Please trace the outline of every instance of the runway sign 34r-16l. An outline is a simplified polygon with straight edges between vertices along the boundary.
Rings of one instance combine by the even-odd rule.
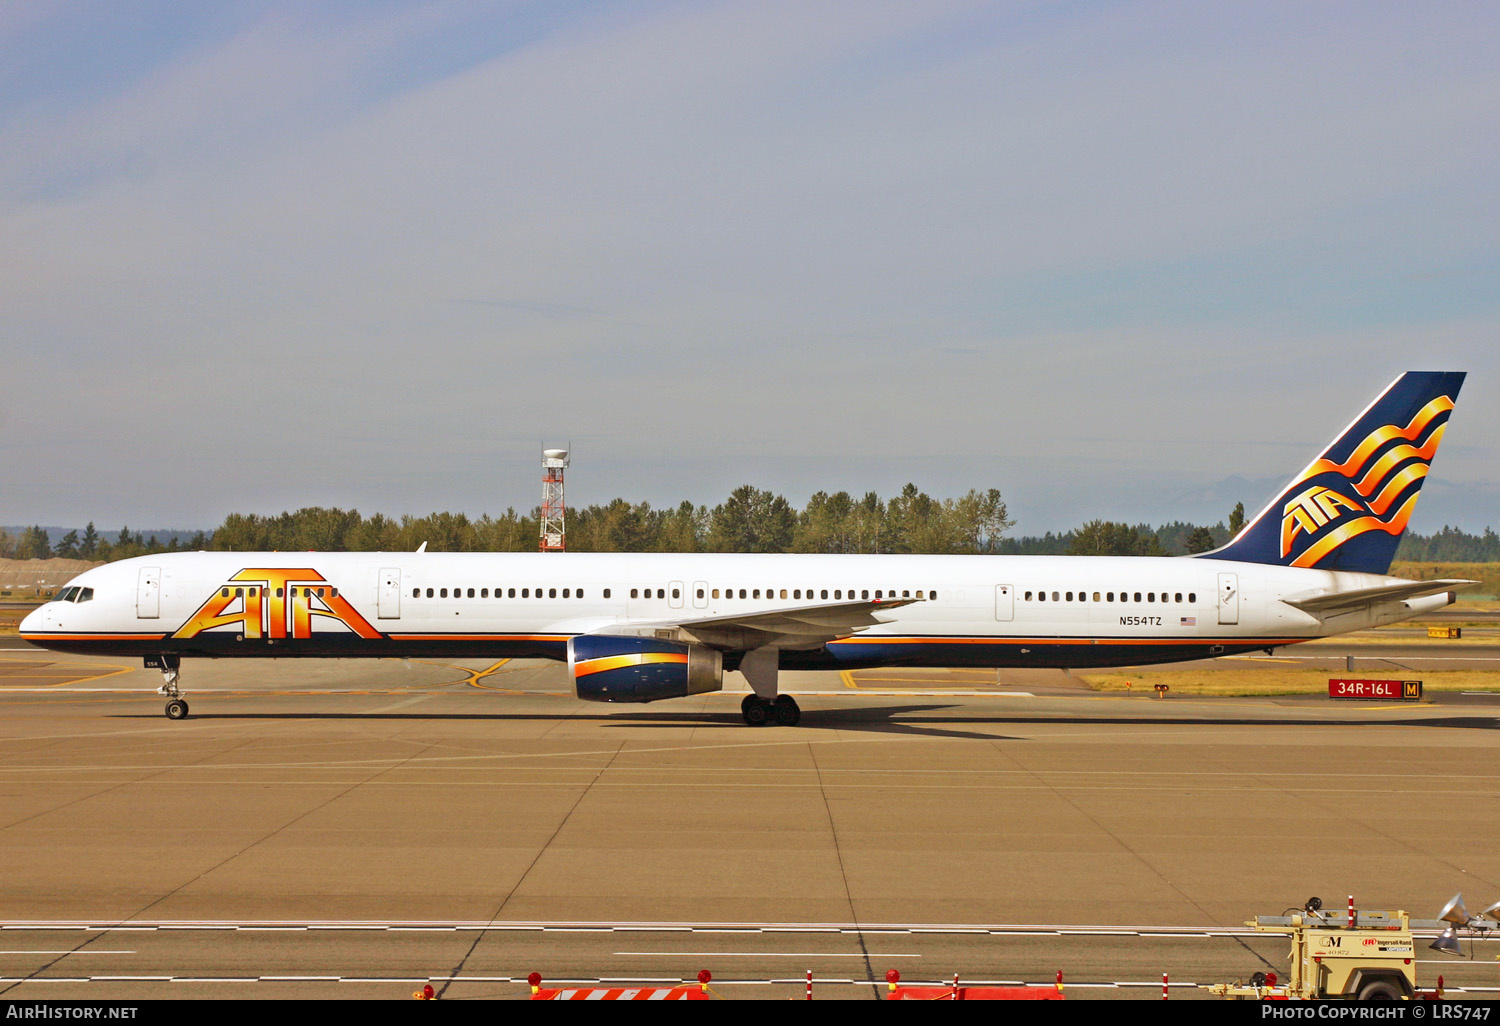
[[[1329,679],[1328,696],[1335,699],[1371,699],[1415,701],[1422,699],[1422,681],[1354,679]]]

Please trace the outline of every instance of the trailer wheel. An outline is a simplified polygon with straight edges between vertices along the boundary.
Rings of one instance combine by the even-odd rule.
[[[1361,1001],[1397,1001],[1402,999],[1402,991],[1394,984],[1385,980],[1374,980],[1363,985],[1358,992],[1357,999]]]

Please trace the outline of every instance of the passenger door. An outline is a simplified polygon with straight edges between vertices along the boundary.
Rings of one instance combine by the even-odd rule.
[[[1239,615],[1239,600],[1237,574],[1231,573],[1219,573],[1218,578],[1218,622],[1222,625],[1238,625]]]
[[[138,575],[137,616],[142,619],[154,619],[160,617],[160,589],[161,579],[160,568],[154,567],[141,568]]]

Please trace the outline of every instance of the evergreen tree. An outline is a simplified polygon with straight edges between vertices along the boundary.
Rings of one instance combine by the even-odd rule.
[[[15,559],[45,559],[53,557],[48,534],[40,525],[34,525],[23,532],[16,546]]]
[[[80,558],[79,553],[79,537],[76,530],[70,530],[60,541],[56,549],[56,554],[59,558],[76,559]]]
[[[1210,551],[1216,547],[1212,532],[1206,527],[1199,526],[1194,529],[1187,542],[1187,552],[1193,554]]]
[[[713,552],[755,552],[766,553],[787,551],[791,544],[795,527],[796,513],[783,497],[746,485],[735,490],[726,501],[714,509],[710,516],[708,546]]]
[[[1230,514],[1228,528],[1231,537],[1237,536],[1240,531],[1243,527],[1245,522],[1245,511],[1243,502],[1237,502]]]

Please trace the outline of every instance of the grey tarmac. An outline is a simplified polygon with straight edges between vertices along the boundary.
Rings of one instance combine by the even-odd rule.
[[[550,981],[690,981],[706,967],[724,998],[800,997],[811,969],[817,998],[878,998],[889,968],[911,981],[1066,983],[1068,998],[1160,998],[1163,972],[1175,998],[1204,998],[1199,987],[1285,966],[1281,944],[1244,935],[1243,920],[1319,897],[1431,916],[1457,890],[1479,908],[1500,897],[1500,761],[1494,758],[1500,698],[1446,695],[1419,704],[1092,695],[1061,671],[881,671],[783,676],[805,711],[798,728],[744,726],[737,690],[647,706],[594,706],[572,699],[563,667],[539,662],[217,661],[184,666],[190,718],[168,722],[155,675],[125,661],[0,650],[0,990],[6,998],[306,997],[403,999],[428,980],[445,998],[525,998],[530,971]],[[1495,943],[1481,940],[1471,961],[1421,949],[1421,978],[1495,998]],[[1488,652],[1466,641],[1452,655]]]

